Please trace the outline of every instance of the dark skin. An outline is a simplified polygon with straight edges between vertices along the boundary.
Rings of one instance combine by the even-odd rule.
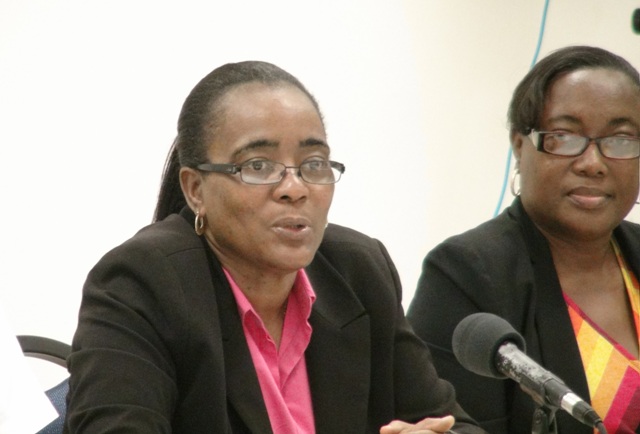
[[[552,248],[554,260],[562,288],[595,323],[636,358],[639,354],[638,341],[635,330],[631,308],[622,276],[614,253],[611,248],[605,248],[600,252],[592,252],[569,255],[564,252],[564,246],[555,244]]]
[[[628,214],[638,198],[639,159],[613,160],[602,155],[593,141],[581,155],[573,157],[561,157],[537,151],[530,138],[515,132],[511,137],[514,154],[521,172],[521,197],[525,208],[536,225],[548,240],[562,289],[596,324],[635,358],[639,358],[639,345],[626,286],[611,242],[613,230]],[[624,73],[602,68],[592,68],[574,71],[557,77],[548,89],[539,129],[545,131],[558,131],[590,137],[600,137],[617,135],[640,136],[640,90]]]

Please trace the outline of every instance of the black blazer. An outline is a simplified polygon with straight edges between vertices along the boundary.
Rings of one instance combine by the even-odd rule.
[[[174,215],[145,229],[103,257],[89,275],[85,285],[69,368],[71,374],[66,432],[79,433],[133,432],[140,433],[272,433],[269,420],[232,293],[219,263],[203,238],[197,236],[192,228],[193,214],[184,210],[184,216]],[[310,319],[313,331],[306,356],[317,434],[379,433],[379,427],[395,418],[414,422],[424,417],[454,413],[459,422],[459,432],[482,432],[480,428],[463,423],[471,419],[457,406],[451,385],[437,377],[427,348],[412,332],[403,314],[399,277],[382,243],[347,228],[330,225],[312,263],[306,269],[317,296]]]
[[[457,324],[468,315],[478,312],[489,312],[506,318],[525,339],[527,354],[562,379],[579,396],[589,402],[589,391],[579,351],[547,241],[526,214],[518,197],[512,205],[497,217],[465,233],[449,238],[435,248],[426,256],[417,290],[406,315],[415,331],[430,346],[438,373],[456,387],[459,404],[488,431],[494,434],[530,434],[534,402],[514,381],[490,379],[468,372],[458,363],[452,352],[452,334]],[[624,222],[614,230],[614,234],[629,265],[636,275],[640,277],[640,226],[629,222]],[[576,421],[560,409],[556,414],[559,434],[593,434],[590,428]]]

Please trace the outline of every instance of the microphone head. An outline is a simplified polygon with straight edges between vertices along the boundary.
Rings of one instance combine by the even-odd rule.
[[[467,370],[483,376],[501,379],[508,378],[498,370],[496,357],[500,347],[507,342],[515,344],[521,351],[525,353],[525,342],[522,336],[504,319],[494,314],[480,312],[468,316],[459,323],[453,333],[452,342],[453,351],[459,363]]]

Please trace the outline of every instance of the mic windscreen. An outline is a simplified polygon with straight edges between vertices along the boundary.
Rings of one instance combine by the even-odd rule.
[[[499,348],[508,341],[516,345],[521,351],[525,352],[525,343],[523,338],[506,320],[496,315],[482,312],[470,315],[465,318],[457,325],[452,338],[453,351],[459,363],[467,370],[483,376],[502,379],[507,378],[497,367],[496,356]]]

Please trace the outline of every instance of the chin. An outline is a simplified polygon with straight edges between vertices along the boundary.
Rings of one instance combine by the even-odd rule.
[[[284,254],[280,254],[274,253],[272,257],[274,261],[279,263],[283,265],[283,268],[289,269],[293,269],[297,270],[306,267],[311,262],[315,254],[315,250],[313,250],[313,254],[309,249],[299,250],[301,249],[296,249],[292,252],[288,252]]]

